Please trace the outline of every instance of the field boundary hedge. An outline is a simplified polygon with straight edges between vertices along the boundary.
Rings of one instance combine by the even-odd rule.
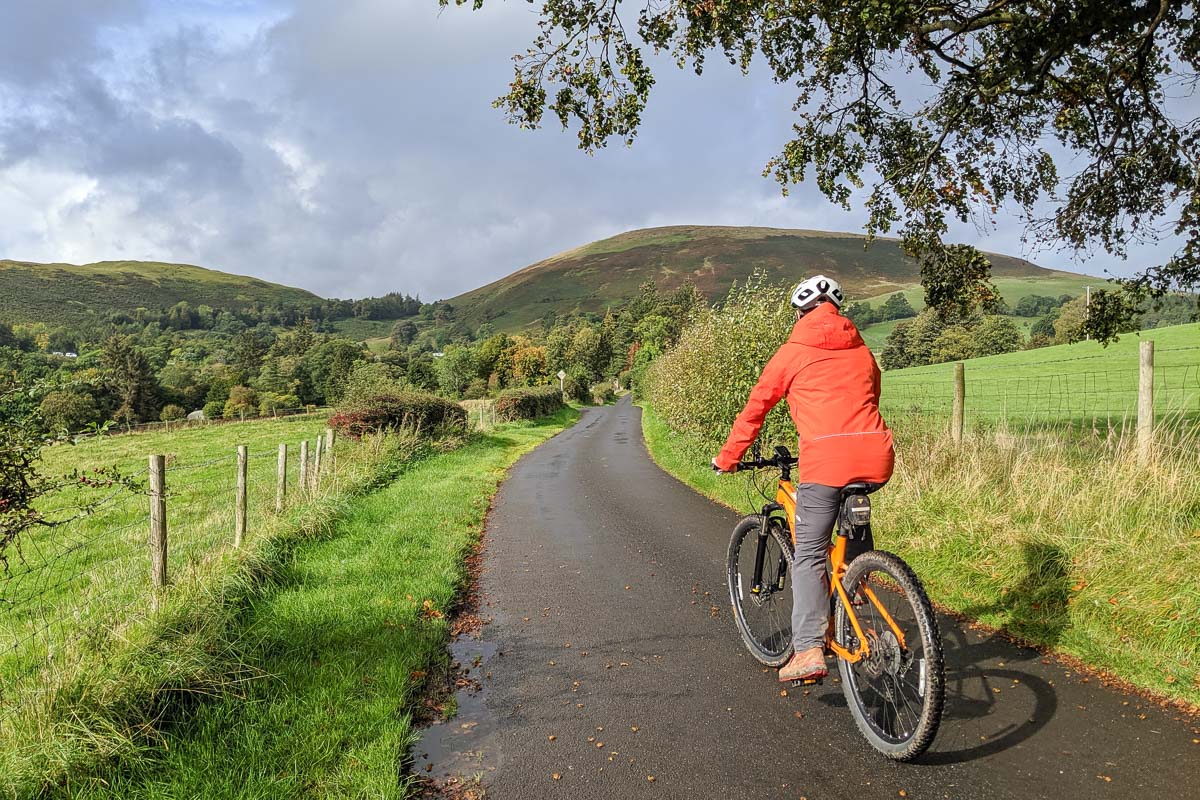
[[[495,403],[496,417],[502,421],[530,420],[556,413],[565,407],[562,395],[557,388],[550,386],[520,389],[510,389],[501,393]]]

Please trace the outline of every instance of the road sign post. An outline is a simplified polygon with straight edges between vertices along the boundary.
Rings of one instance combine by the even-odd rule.
[[[565,378],[568,374],[561,370],[557,374],[560,384],[560,393],[565,392],[564,383]]]

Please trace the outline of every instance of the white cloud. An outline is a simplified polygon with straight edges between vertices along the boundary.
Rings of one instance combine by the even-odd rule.
[[[433,299],[473,288],[556,252],[633,227],[680,223],[745,224],[842,230],[859,230],[864,215],[833,208],[805,185],[786,198],[759,172],[790,132],[790,90],[712,61],[703,79],[664,64],[642,136],[632,150],[615,145],[591,158],[576,150],[574,136],[553,129],[531,133],[511,128],[489,104],[506,87],[513,53],[525,48],[536,30],[535,7],[522,3],[493,4],[477,14],[461,8],[440,12],[433,0],[308,0],[253,2],[96,0],[85,8],[59,0],[52,4],[7,4],[0,12],[0,45],[35,54],[28,63],[0,62],[0,257],[80,261],[127,258],[185,261],[301,286],[332,296],[358,296],[398,289]],[[1020,252],[1019,227],[1007,220],[985,236],[966,226],[955,234],[993,250]]]

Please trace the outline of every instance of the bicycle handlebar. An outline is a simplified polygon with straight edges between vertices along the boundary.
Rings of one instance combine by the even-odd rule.
[[[784,459],[778,458],[763,459],[744,461],[740,461],[738,465],[738,470],[747,469],[782,468],[797,465],[799,459],[795,458]]]

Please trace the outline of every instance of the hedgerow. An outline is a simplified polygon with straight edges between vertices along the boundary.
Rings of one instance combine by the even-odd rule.
[[[495,414],[500,421],[511,421],[531,419],[555,413],[564,407],[563,399],[557,387],[545,386],[525,389],[511,389],[501,393],[495,404]]]
[[[466,411],[455,402],[430,394],[414,391],[397,391],[357,398],[340,408],[329,420],[329,425],[344,434],[357,439],[367,433],[393,429],[403,426],[413,426],[422,431],[444,430],[449,429],[466,430]]]

